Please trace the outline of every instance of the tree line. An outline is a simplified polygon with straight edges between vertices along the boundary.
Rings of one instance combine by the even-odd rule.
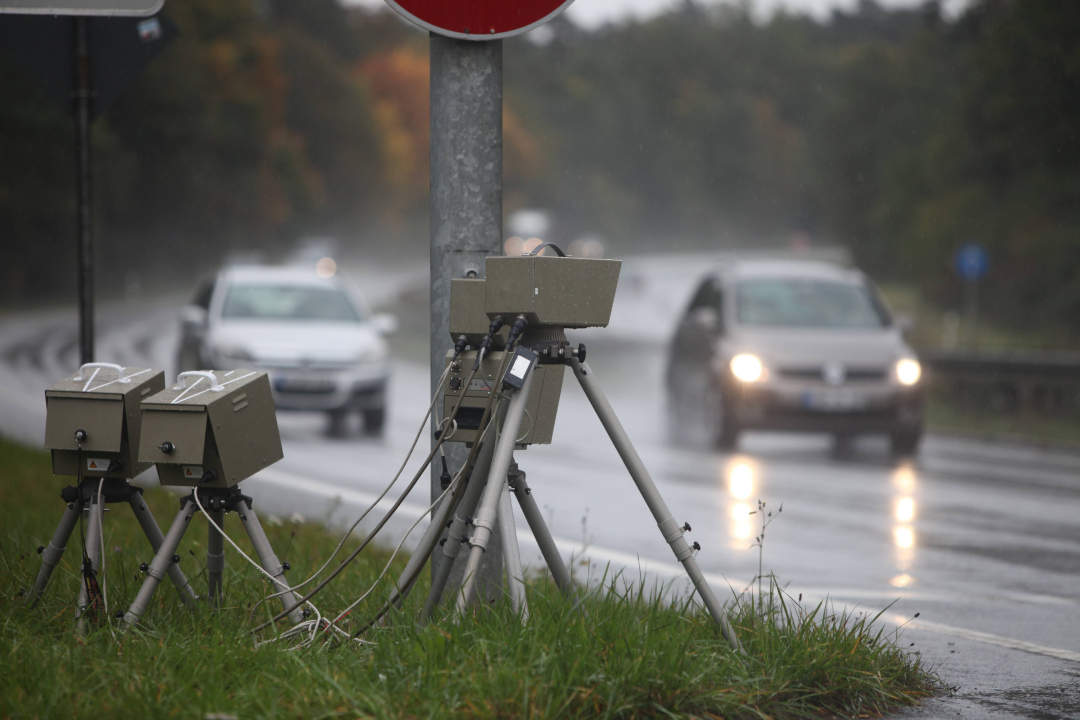
[[[563,18],[536,34],[505,42],[505,206],[550,208],[559,240],[600,233],[617,252],[651,249],[801,244],[844,244],[874,277],[916,284],[934,301],[952,304],[960,291],[950,263],[958,245],[977,240],[989,249],[993,265],[983,295],[998,321],[1022,325],[1038,321],[1072,334],[1080,300],[1080,4],[1045,0],[979,0],[952,18],[934,1],[914,9],[886,10],[867,0],[824,21],[783,13],[757,20],[750,5],[685,4],[659,17],[584,31]],[[281,248],[302,235],[330,234],[360,246],[397,244],[420,253],[427,240],[427,39],[388,13],[348,9],[331,0],[168,0],[166,9],[181,35],[94,126],[100,265],[160,269],[163,258],[195,264],[243,247]],[[8,63],[0,61],[0,214],[9,258],[0,274],[7,300],[64,293],[74,244],[74,177],[70,121]]]

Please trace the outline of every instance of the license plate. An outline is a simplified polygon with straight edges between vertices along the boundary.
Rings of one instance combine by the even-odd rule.
[[[864,394],[854,390],[847,389],[810,391],[802,393],[802,406],[807,409],[829,412],[849,411],[863,409],[869,404],[869,398]]]
[[[275,379],[274,384],[275,389],[281,392],[312,393],[331,393],[337,388],[334,380],[323,378],[280,377]]]

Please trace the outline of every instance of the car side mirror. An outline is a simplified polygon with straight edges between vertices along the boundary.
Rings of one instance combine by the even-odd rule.
[[[186,305],[181,310],[181,322],[185,327],[193,329],[201,329],[205,327],[207,322],[207,310],[201,306],[195,305]]]
[[[375,329],[382,335],[387,336],[393,335],[398,332],[399,326],[398,319],[394,315],[386,313],[380,313],[371,317],[371,322]]]

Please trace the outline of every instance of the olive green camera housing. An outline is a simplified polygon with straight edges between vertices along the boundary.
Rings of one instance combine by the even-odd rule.
[[[199,380],[179,383],[142,401],[143,426],[139,452],[140,461],[156,464],[161,484],[168,486],[198,486],[206,472],[213,472],[215,478],[200,485],[211,488],[229,488],[281,459],[283,454],[269,379],[265,372],[239,369],[231,371],[204,371],[180,375],[185,381],[196,375]]]
[[[476,441],[483,413],[488,404],[492,389],[499,391],[502,379],[496,376],[503,362],[506,350],[499,350],[486,354],[481,367],[467,389],[463,385],[474,365],[477,351],[470,350],[461,354],[457,360],[453,360],[453,350],[447,354],[446,361],[451,367],[443,400],[443,417],[449,417],[459,403],[460,407],[455,418],[456,426],[448,440],[470,444]],[[565,365],[559,364],[540,364],[533,368],[534,376],[526,410],[526,429],[517,442],[523,445],[551,443],[563,382]]]
[[[525,316],[531,326],[542,325],[568,328],[605,327],[609,321],[621,266],[620,260],[569,257],[520,256],[516,257],[490,257],[486,259],[485,312],[490,318],[501,314],[507,323],[519,314]]]
[[[90,364],[46,390],[47,417],[44,447],[51,451],[53,474],[69,476],[103,477],[113,461],[120,461],[120,468],[108,474],[110,478],[130,479],[149,468],[151,463],[139,461],[138,453],[142,423],[141,399],[164,389],[164,372],[142,368],[125,368],[104,364]],[[76,436],[81,431],[86,437],[80,442]]]

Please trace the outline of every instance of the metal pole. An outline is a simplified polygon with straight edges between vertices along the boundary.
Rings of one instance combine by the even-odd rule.
[[[472,477],[458,506],[446,536],[441,542],[442,547],[441,554],[445,556],[434,573],[428,598],[425,604],[424,619],[430,619],[441,600],[455,561],[459,557],[461,548],[467,537],[467,526],[475,512],[486,484],[494,449],[495,441],[493,437],[485,441],[478,455]],[[492,423],[498,422],[498,418],[493,418]]]
[[[524,574],[516,532],[516,525],[510,495],[510,490],[507,482],[503,482],[499,498],[498,513],[499,528],[502,536],[503,556],[507,579],[507,584],[512,607],[524,623],[528,620],[528,613]]]
[[[508,478],[510,486],[518,500],[518,504],[522,511],[558,588],[566,597],[572,597],[574,593],[572,578],[553,539],[527,483],[525,473],[512,466]]]
[[[740,650],[739,643],[722,607],[697,564],[692,551],[684,536],[684,530],[673,517],[602,390],[588,365],[571,358],[569,364],[652,514],[662,534],[677,558],[682,564],[714,621],[720,628],[723,636],[735,651]]]
[[[501,253],[502,235],[502,41],[469,42],[432,34],[430,38],[430,213],[431,391],[433,395],[445,366],[445,355],[452,345],[448,327],[451,278],[484,277],[484,258]],[[487,587],[501,586],[501,550],[496,539],[480,572]],[[460,442],[445,445],[449,470],[452,476],[466,460],[467,451]],[[441,494],[441,462],[432,462],[431,500]],[[446,558],[441,552],[432,554],[433,574]]]
[[[143,500],[141,492],[135,492],[129,498],[128,502],[141,526],[155,554],[157,553],[164,541],[164,536],[151,512]],[[167,568],[167,572],[178,592],[180,598],[187,606],[193,610],[197,609],[195,593],[178,565],[174,563]]]
[[[212,522],[208,523],[208,532],[207,555],[206,563],[208,580],[208,600],[213,607],[220,607],[222,598],[223,573],[225,564],[224,557],[224,536],[215,528],[223,528],[224,518],[224,512],[216,509],[207,509],[206,514]]]
[[[124,616],[124,630],[137,624],[146,611],[150,601],[159,583],[168,573],[168,568],[175,563],[174,556],[195,512],[198,512],[197,507],[191,496],[181,499],[181,506],[163,541],[146,571],[146,577],[129,609]]]
[[[968,346],[974,348],[977,344],[978,306],[978,280],[973,279],[965,280],[965,295],[964,300],[965,310],[966,338]]]
[[[48,583],[54,568],[58,565],[63,556],[68,541],[83,511],[84,504],[81,498],[69,504],[48,546],[42,550],[42,563],[33,588],[26,598],[26,602],[32,607],[38,602]]]
[[[473,531],[469,538],[470,551],[467,556],[464,580],[456,601],[456,608],[459,614],[464,612],[470,603],[479,573],[481,559],[487,555],[495,554],[491,541],[502,533],[495,532],[499,517],[498,508],[502,493],[507,485],[507,477],[526,407],[535,371],[533,366],[524,379],[521,388],[511,396],[495,449],[484,490],[477,510],[473,518]]]
[[[89,39],[89,17],[75,17],[75,66],[76,82],[75,111],[78,204],[77,211],[77,239],[79,314],[79,333],[80,364],[94,362],[94,352],[92,249],[91,164],[90,134],[92,89],[90,76]]]
[[[254,511],[250,500],[244,499],[240,504],[236,511],[242,522],[262,565],[263,569],[278,582],[273,591],[278,592],[289,587],[284,575],[286,567],[277,557]],[[300,623],[304,617],[303,610],[297,606],[297,597],[292,591],[282,593],[279,597],[284,609],[293,608],[289,616],[294,625]]]

